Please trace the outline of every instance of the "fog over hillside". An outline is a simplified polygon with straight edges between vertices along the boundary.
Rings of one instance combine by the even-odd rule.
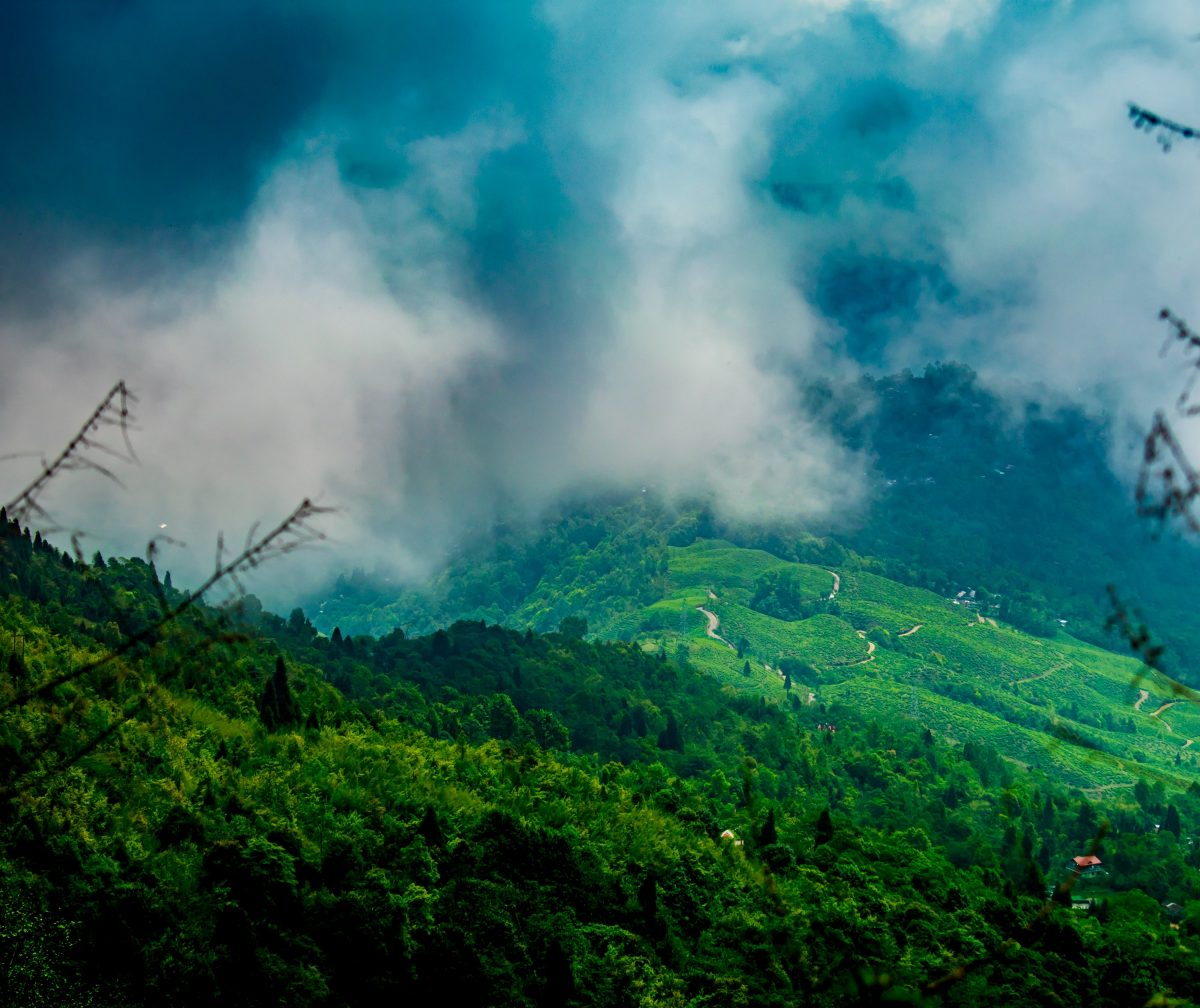
[[[668,493],[709,492],[731,516],[826,516],[861,499],[864,465],[800,408],[793,377],[875,372],[959,359],[1001,389],[1041,384],[1048,398],[1071,397],[1118,414],[1117,430],[1137,430],[1178,392],[1179,361],[1157,357],[1161,305],[1200,321],[1196,219],[1200,204],[1200,145],[1182,143],[1168,156],[1128,124],[1129,100],[1184,122],[1200,118],[1195,9],[1186,3],[753,0],[740,4],[408,3],[155,3],[132,1],[14,9],[0,43],[0,451],[55,451],[115,379],[123,377],[139,394],[138,467],[121,471],[127,491],[85,476],[60,485],[46,501],[64,524],[85,524],[104,550],[137,553],[161,524],[190,546],[166,558],[180,578],[205,569],[219,527],[236,540],[255,520],[272,521],[305,495],[343,509],[327,527],[340,546],[311,557],[306,577],[381,559],[416,568],[502,508],[535,511],[567,489],[653,484]],[[27,478],[28,458],[0,467],[1,498]]]

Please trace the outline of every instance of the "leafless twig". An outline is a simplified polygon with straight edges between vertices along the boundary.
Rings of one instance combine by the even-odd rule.
[[[307,497],[277,526],[256,540],[248,542],[243,550],[230,560],[223,560],[220,549],[215,570],[197,589],[186,594],[147,627],[126,637],[115,647],[97,659],[66,671],[38,685],[21,691],[4,705],[3,710],[8,710],[49,694],[59,687],[84,675],[109,665],[141,645],[152,645],[157,642],[163,629],[203,599],[204,594],[227,579],[238,585],[238,577],[267,561],[325,539],[325,534],[311,526],[312,520],[322,514],[330,513],[335,509],[314,505]]]
[[[1164,152],[1169,152],[1177,138],[1192,140],[1200,136],[1200,132],[1194,128],[1161,116],[1137,104],[1131,102],[1127,105],[1129,117],[1135,129],[1155,134],[1157,141]]]
[[[1139,516],[1151,518],[1164,525],[1170,517],[1180,518],[1192,533],[1200,533],[1200,521],[1193,512],[1193,504],[1200,495],[1200,476],[1193,467],[1161,410],[1155,416],[1154,422],[1144,441],[1143,458],[1136,489],[1137,512]]]
[[[8,517],[22,524],[28,524],[34,519],[52,523],[51,517],[41,503],[40,497],[52,480],[62,472],[73,470],[92,470],[121,485],[121,481],[110,468],[98,461],[94,455],[106,455],[124,462],[136,463],[137,458],[128,434],[135,423],[130,407],[136,400],[123,381],[118,381],[52,462],[42,458],[41,472],[5,506]],[[104,439],[104,429],[116,427],[120,431],[121,444],[116,448]],[[78,555],[78,532],[71,537]]]

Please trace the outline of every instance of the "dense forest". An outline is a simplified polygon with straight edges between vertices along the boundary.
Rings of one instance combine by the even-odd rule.
[[[633,642],[590,642],[578,617],[545,634],[462,621],[420,636],[319,634],[300,609],[282,619],[248,598],[221,610],[197,604],[159,627],[162,612],[183,596],[142,560],[76,560],[6,519],[0,544],[1,702],[0,932],[9,951],[0,974],[0,1002],[22,1005],[258,1004],[353,1005],[399,996],[424,1004],[452,992],[460,1002],[484,1005],[767,1005],[871,1002],[1126,1005],[1200,990],[1200,855],[1192,841],[1200,815],[1200,786],[1169,792],[1159,783],[1092,799],[1035,770],[1024,770],[986,745],[961,744],[914,721],[878,724],[848,705],[772,704],[714,681],[674,654]],[[1099,856],[1104,874],[1070,872],[1073,857]]]

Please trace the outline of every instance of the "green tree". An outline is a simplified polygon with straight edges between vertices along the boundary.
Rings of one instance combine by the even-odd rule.
[[[822,809],[816,823],[814,835],[814,846],[820,846],[828,843],[833,839],[834,830],[832,821],[828,807]]]
[[[1179,838],[1181,826],[1178,812],[1174,804],[1169,804],[1161,826],[1162,831],[1173,833],[1177,840]]]
[[[586,637],[588,630],[588,622],[586,618],[581,616],[569,616],[562,619],[558,626],[558,632],[568,638],[581,640]]]
[[[762,827],[757,833],[756,842],[759,847],[765,847],[774,845],[778,843],[778,836],[776,822],[775,811],[773,807],[768,810],[767,815]]]
[[[659,749],[667,749],[682,752],[684,747],[681,730],[675,714],[669,712],[667,716],[667,725],[660,734],[658,740]]]
[[[280,655],[276,660],[273,673],[267,677],[258,705],[260,718],[269,731],[274,732],[281,728],[294,726],[299,723],[301,716],[300,708],[291,691],[283,659]]]

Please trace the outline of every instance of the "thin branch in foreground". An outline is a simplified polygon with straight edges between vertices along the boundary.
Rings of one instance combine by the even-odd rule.
[[[1190,361],[1191,373],[1177,400],[1177,408],[1183,416],[1192,416],[1200,414],[1200,405],[1191,404],[1192,394],[1200,373],[1200,334],[1195,333],[1182,318],[1172,312],[1170,308],[1165,307],[1159,311],[1159,318],[1167,322],[1171,330],[1160,351],[1160,356],[1165,356],[1173,342],[1183,343],[1183,353],[1186,360],[1189,354],[1194,355]]]
[[[161,631],[200,601],[207,592],[227,579],[240,586],[239,576],[265,562],[325,539],[325,534],[312,527],[311,521],[319,515],[331,513],[336,509],[314,505],[307,497],[277,526],[257,540],[248,543],[242,551],[230,560],[224,561],[219,550],[215,570],[197,589],[184,595],[180,601],[166,610],[161,617],[140,631],[128,636],[118,645],[99,658],[64,672],[37,686],[21,691],[0,709],[8,710],[49,694],[59,687],[95,670],[105,667],[143,644],[152,646],[158,642]]]
[[[1177,138],[1190,140],[1200,138],[1200,133],[1197,129],[1161,116],[1130,101],[1127,105],[1129,117],[1135,129],[1153,134],[1164,152],[1170,152]]]
[[[1139,516],[1156,520],[1161,528],[1172,517],[1181,519],[1192,533],[1200,533],[1200,521],[1193,511],[1193,506],[1200,493],[1200,476],[1193,467],[1162,412],[1156,413],[1154,422],[1144,441],[1143,458],[1136,489],[1137,512]]]
[[[1162,673],[1162,659],[1165,650],[1164,646],[1153,641],[1147,625],[1138,618],[1137,623],[1121,599],[1114,585],[1110,583],[1106,588],[1112,608],[1105,624],[1105,629],[1111,631],[1115,630],[1134,654],[1138,656],[1149,671]],[[1133,682],[1135,688],[1143,677],[1140,672]]]
[[[91,414],[59,454],[51,462],[42,457],[41,472],[4,507],[9,517],[26,526],[33,518],[52,522],[51,516],[40,503],[40,497],[52,480],[62,472],[73,470],[92,470],[120,485],[121,481],[110,468],[100,463],[93,455],[106,455],[124,462],[137,463],[137,458],[128,433],[136,421],[130,409],[136,399],[123,381],[118,381]],[[121,446],[115,447],[104,439],[105,429],[114,427],[120,431]]]

